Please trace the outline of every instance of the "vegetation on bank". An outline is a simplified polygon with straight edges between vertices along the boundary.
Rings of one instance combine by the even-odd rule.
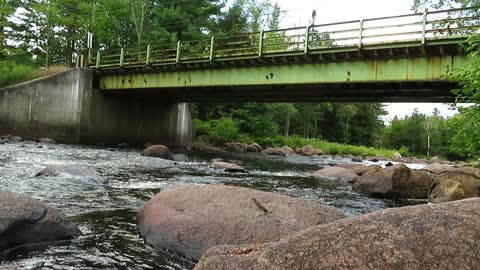
[[[61,72],[66,70],[67,68],[63,66],[59,65],[51,67],[47,69],[41,68],[36,68],[32,66],[20,64],[10,61],[0,61],[0,88],[6,87],[27,81],[39,78]]]

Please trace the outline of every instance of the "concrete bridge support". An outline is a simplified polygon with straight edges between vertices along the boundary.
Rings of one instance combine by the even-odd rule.
[[[64,143],[93,144],[103,143],[109,145],[125,142],[131,145],[142,145],[146,142],[160,143],[175,147],[181,147],[191,142],[192,138],[192,128],[189,104],[168,104],[159,99],[110,94],[92,88],[93,73],[87,69],[76,69],[67,72],[36,80],[0,90],[0,134],[12,134],[32,138],[48,137]]]

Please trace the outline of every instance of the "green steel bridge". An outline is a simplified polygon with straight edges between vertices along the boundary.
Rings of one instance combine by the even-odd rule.
[[[114,50],[100,50],[90,53],[87,66],[95,70],[94,87],[107,94],[125,94],[155,97],[166,102],[234,102],[251,101],[280,102],[284,101],[301,102],[452,102],[454,98],[450,91],[458,86],[448,79],[450,74],[466,65],[470,59],[466,54],[464,47],[468,36],[480,33],[480,8],[463,8],[420,13],[275,30],[231,36],[216,36],[206,40],[183,41],[173,44],[159,44]]]

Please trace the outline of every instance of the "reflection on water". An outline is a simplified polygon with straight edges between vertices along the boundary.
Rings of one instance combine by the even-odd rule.
[[[336,207],[348,215],[356,215],[395,206],[394,202],[366,197],[353,191],[350,185],[311,178],[309,173],[329,164],[348,162],[346,159],[294,157],[285,158],[266,156],[262,154],[237,154],[214,152],[193,152],[187,153],[193,162],[187,163],[176,163],[159,159],[139,156],[139,150],[59,145],[44,145],[41,149],[37,143],[0,144],[0,186],[2,190],[17,192],[39,199],[60,210],[79,225],[85,236],[73,241],[46,247],[23,248],[4,255],[1,266],[11,266],[21,269],[188,269],[192,267],[191,263],[171,254],[156,251],[145,245],[136,230],[136,212],[147,200],[160,191],[184,185],[221,184],[240,186],[306,198]],[[51,178],[34,178],[35,174],[48,164],[77,164],[93,168],[103,177],[109,180],[108,186],[96,186],[86,183],[81,179],[65,175]],[[208,160],[219,157],[240,163],[251,172],[248,174],[228,174],[208,168]]]

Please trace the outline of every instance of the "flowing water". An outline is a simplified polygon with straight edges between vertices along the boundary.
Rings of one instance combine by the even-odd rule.
[[[185,185],[221,184],[247,187],[315,200],[321,203],[331,205],[349,215],[356,215],[386,208],[398,206],[398,202],[369,198],[353,191],[350,185],[310,177],[311,172],[333,163],[344,163],[349,161],[341,158],[275,157],[259,154],[235,154],[219,152],[187,152],[192,162],[176,164],[172,162],[154,158],[142,157],[137,149],[115,149],[96,147],[61,145],[43,145],[31,142],[0,145],[0,189],[23,194],[36,198],[61,211],[79,226],[84,235],[77,239],[47,247],[38,247],[30,251],[20,250],[2,255],[0,267],[14,267],[18,269],[188,269],[192,267],[191,263],[172,254],[156,251],[145,244],[136,232],[136,214],[138,209],[155,194],[163,190]],[[76,177],[65,175],[54,177],[34,177],[36,173],[49,164],[76,164],[93,168],[104,178],[109,180],[109,184],[105,186],[90,185]],[[208,168],[209,160],[213,158],[223,158],[228,161],[239,162],[251,173],[248,174],[228,174]]]

